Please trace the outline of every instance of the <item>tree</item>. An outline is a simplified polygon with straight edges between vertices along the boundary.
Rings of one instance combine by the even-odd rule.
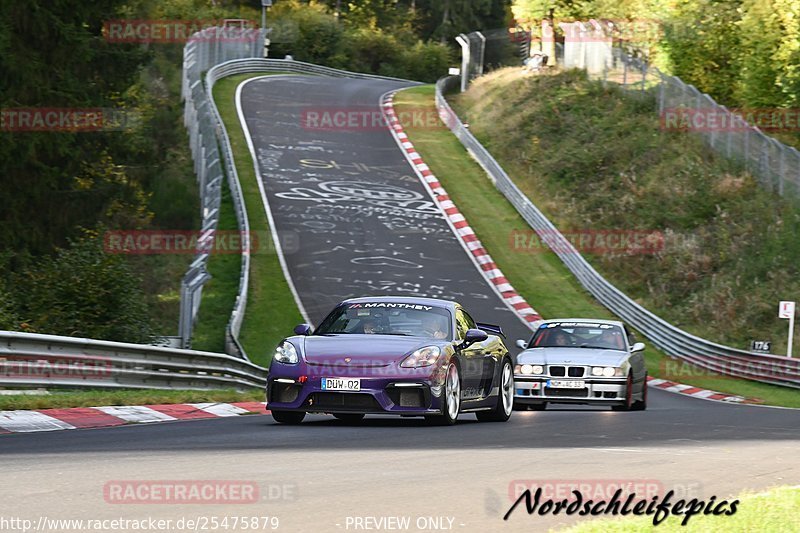
[[[55,255],[42,257],[24,273],[17,276],[14,290],[18,314],[31,330],[55,334],[129,342],[144,343],[151,340],[153,333],[145,298],[140,286],[141,280],[134,275],[123,256],[106,253],[103,248],[102,231],[87,233],[68,248],[58,249]]]

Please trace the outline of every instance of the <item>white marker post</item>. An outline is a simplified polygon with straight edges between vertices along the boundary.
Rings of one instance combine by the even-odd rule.
[[[789,332],[787,352],[787,356],[791,358],[792,356],[792,351],[795,310],[795,301],[781,301],[779,305],[779,318],[789,320]]]

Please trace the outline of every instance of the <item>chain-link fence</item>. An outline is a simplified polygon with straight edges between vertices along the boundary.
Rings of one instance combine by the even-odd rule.
[[[565,35],[561,64],[568,68],[578,68],[586,70],[590,77],[617,84],[626,89],[644,94],[652,89],[658,102],[658,110],[662,128],[670,130],[691,132],[699,135],[716,152],[739,162],[767,189],[787,197],[800,197],[800,152],[763,132],[758,126],[751,124],[755,118],[778,131],[796,129],[796,121],[792,110],[732,110],[716,102],[708,95],[677,77],[667,75],[649,64],[645,58],[636,57],[618,48],[612,48],[612,38],[598,22],[585,23],[577,22],[559,24]]]
[[[201,234],[196,257],[182,280],[179,331],[181,347],[190,348],[193,328],[199,309],[203,286],[210,278],[206,268],[218,224],[223,181],[227,171],[237,218],[242,234],[242,272],[235,312],[241,311],[246,300],[247,276],[249,269],[249,232],[238,180],[232,179],[233,158],[229,154],[230,149],[227,143],[218,143],[219,123],[209,103],[210,98],[202,79],[203,72],[216,65],[234,59],[257,57],[263,56],[264,38],[263,30],[234,27],[209,28],[193,35],[184,49],[182,97],[185,101],[184,123],[189,133],[190,145],[201,197]],[[238,327],[242,322],[233,320],[233,324]],[[220,144],[224,144],[224,153],[220,152]]]
[[[466,76],[461,77],[462,91],[466,90],[471,81],[486,71],[504,66],[521,65],[524,59],[528,57],[531,44],[531,32],[520,27],[510,29],[506,28],[471,32],[467,34],[460,34],[456,39],[462,50],[462,59],[461,72],[466,72]]]

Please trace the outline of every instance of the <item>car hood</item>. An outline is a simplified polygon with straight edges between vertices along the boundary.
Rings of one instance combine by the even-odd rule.
[[[409,353],[421,347],[436,344],[440,344],[431,339],[416,337],[409,337],[382,335],[348,334],[341,335],[325,335],[304,337],[304,357],[307,363],[323,365],[340,365],[368,367],[375,367],[386,366],[399,361]],[[344,361],[347,357],[351,361]]]
[[[626,351],[607,349],[596,349],[565,347],[549,347],[547,348],[534,348],[523,351],[517,357],[518,364],[569,365],[581,366],[579,365],[613,366],[618,367],[629,357]]]

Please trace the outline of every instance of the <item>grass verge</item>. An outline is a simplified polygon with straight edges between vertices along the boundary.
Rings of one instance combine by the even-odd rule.
[[[788,532],[797,530],[797,514],[800,507],[800,487],[780,487],[757,493],[743,493],[734,498],[739,500],[736,512],[730,516],[697,515],[690,518],[685,526],[681,525],[683,515],[671,515],[658,525],[655,529],[660,532],[705,533],[744,533],[756,531]],[[562,533],[607,533],[654,530],[652,517],[640,517],[594,520],[563,530]]]
[[[264,401],[264,394],[260,389],[244,392],[238,392],[234,390],[204,391],[146,390],[93,390],[71,391],[54,391],[44,395],[0,395],[0,410],[22,410],[60,408],[126,405],[153,405],[183,403],[224,402]]]
[[[276,253],[253,165],[253,161],[239,119],[235,102],[235,90],[242,81],[264,74],[244,74],[220,80],[214,87],[214,97],[229,136],[248,214],[250,229],[259,237],[259,247],[251,256],[250,282],[246,312],[241,331],[240,339],[250,359],[256,364],[268,365],[274,348],[281,339],[291,333],[293,327],[303,321],[285,277]],[[237,266],[235,272],[224,272],[238,285],[239,271]],[[233,305],[232,301],[224,318],[226,324]],[[220,331],[224,332],[224,323]]]
[[[237,296],[241,266],[241,256],[237,253],[219,253],[211,255],[206,269],[212,278],[204,285],[202,292],[202,300],[193,332],[192,348],[197,350],[224,353],[226,327]],[[223,183],[218,228],[219,232],[239,231],[230,189]]]
[[[510,244],[511,229],[528,228],[527,224],[499,191],[495,188],[482,169],[468,154],[456,137],[442,125],[435,127],[406,121],[403,125],[408,136],[429,167],[435,173],[495,261],[520,294],[545,317],[587,316],[601,318],[612,318],[611,313],[586,292],[554,253],[545,250],[532,254],[519,252]],[[648,345],[646,356],[650,376],[680,381],[700,387],[759,399],[768,404],[800,408],[800,395],[795,390],[719,375],[688,365],[674,365],[674,361],[653,347]],[[423,86],[398,92],[395,101],[395,108],[400,118],[417,116],[420,112],[435,113],[433,86]]]

